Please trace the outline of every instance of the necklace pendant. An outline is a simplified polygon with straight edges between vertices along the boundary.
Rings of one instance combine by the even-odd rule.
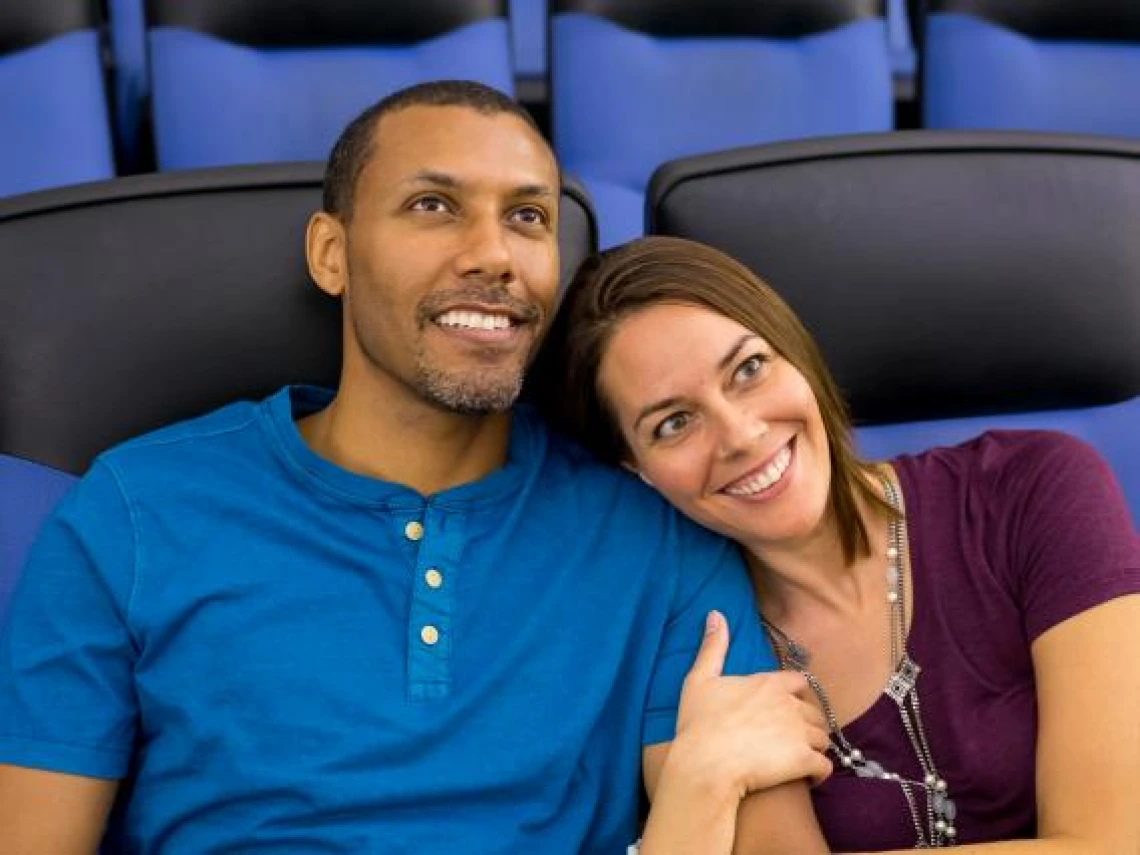
[[[785,637],[785,642],[786,652],[789,664],[795,669],[802,672],[806,670],[810,661],[810,655],[807,649],[791,639]]]
[[[889,678],[884,691],[896,704],[901,705],[909,694],[914,690],[921,669],[910,657],[908,653],[904,652],[894,672]]]

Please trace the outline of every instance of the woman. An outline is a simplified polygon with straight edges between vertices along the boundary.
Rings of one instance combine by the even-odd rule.
[[[857,458],[843,403],[813,341],[788,306],[746,268],[714,249],[678,239],[651,236],[587,260],[566,299],[547,350],[551,417],[604,459],[628,467],[699,523],[739,542],[749,561],[762,620],[785,669],[802,671],[828,724],[835,773],[806,798],[783,800],[781,824],[816,821],[832,851],[883,851],[943,846],[994,854],[1140,853],[1140,541],[1108,468],[1090,447],[1053,432],[992,432],[960,446],[874,464]],[[743,803],[736,841],[737,851],[763,851],[769,822],[762,792]],[[690,725],[747,743],[748,733],[723,727],[684,700],[677,741]],[[662,756],[647,754],[647,785],[676,786]],[[686,823],[669,812],[679,834]]]

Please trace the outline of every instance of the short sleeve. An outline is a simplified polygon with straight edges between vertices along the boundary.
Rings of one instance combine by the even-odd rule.
[[[683,550],[680,582],[674,595],[673,614],[666,628],[651,682],[642,726],[642,743],[648,745],[672,740],[675,736],[677,712],[682,684],[701,644],[707,613],[714,609],[725,615],[730,631],[730,647],[723,671],[727,674],[747,674],[778,669],[778,664],[759,623],[753,591],[738,547],[701,529],[691,528],[689,547]]]
[[[1009,460],[999,489],[1017,500],[1007,530],[1010,553],[1009,566],[1016,575],[1012,581],[1023,607],[1025,633],[1031,642],[1058,623],[1116,597],[1140,592],[1140,542],[1121,491],[1107,463],[1087,444],[1066,434],[1042,432],[1027,440],[1024,448]]]
[[[126,774],[135,734],[136,704],[132,679],[135,651],[126,620],[134,573],[134,537],[128,504],[110,467],[99,462],[71,491],[45,523],[29,555],[0,633],[0,763],[101,778],[120,778]]]

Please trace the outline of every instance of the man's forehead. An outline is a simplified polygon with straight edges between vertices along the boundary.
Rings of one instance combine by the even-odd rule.
[[[553,155],[545,140],[524,120],[508,112],[484,113],[468,107],[414,105],[381,117],[373,131],[370,165],[388,180],[410,179],[418,175],[449,175],[461,182],[484,179],[525,184],[547,184],[557,190],[558,174]]]

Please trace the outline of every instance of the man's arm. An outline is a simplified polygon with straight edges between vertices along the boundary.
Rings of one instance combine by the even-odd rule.
[[[126,617],[134,580],[134,534],[125,500],[109,468],[98,464],[76,485],[42,527],[0,627],[0,851],[7,855],[54,855],[58,853],[92,853],[97,850],[118,782],[128,771],[137,713],[132,671],[136,655]]]
[[[90,778],[0,764],[0,837],[5,855],[93,855],[97,851],[118,786],[116,781]]]

